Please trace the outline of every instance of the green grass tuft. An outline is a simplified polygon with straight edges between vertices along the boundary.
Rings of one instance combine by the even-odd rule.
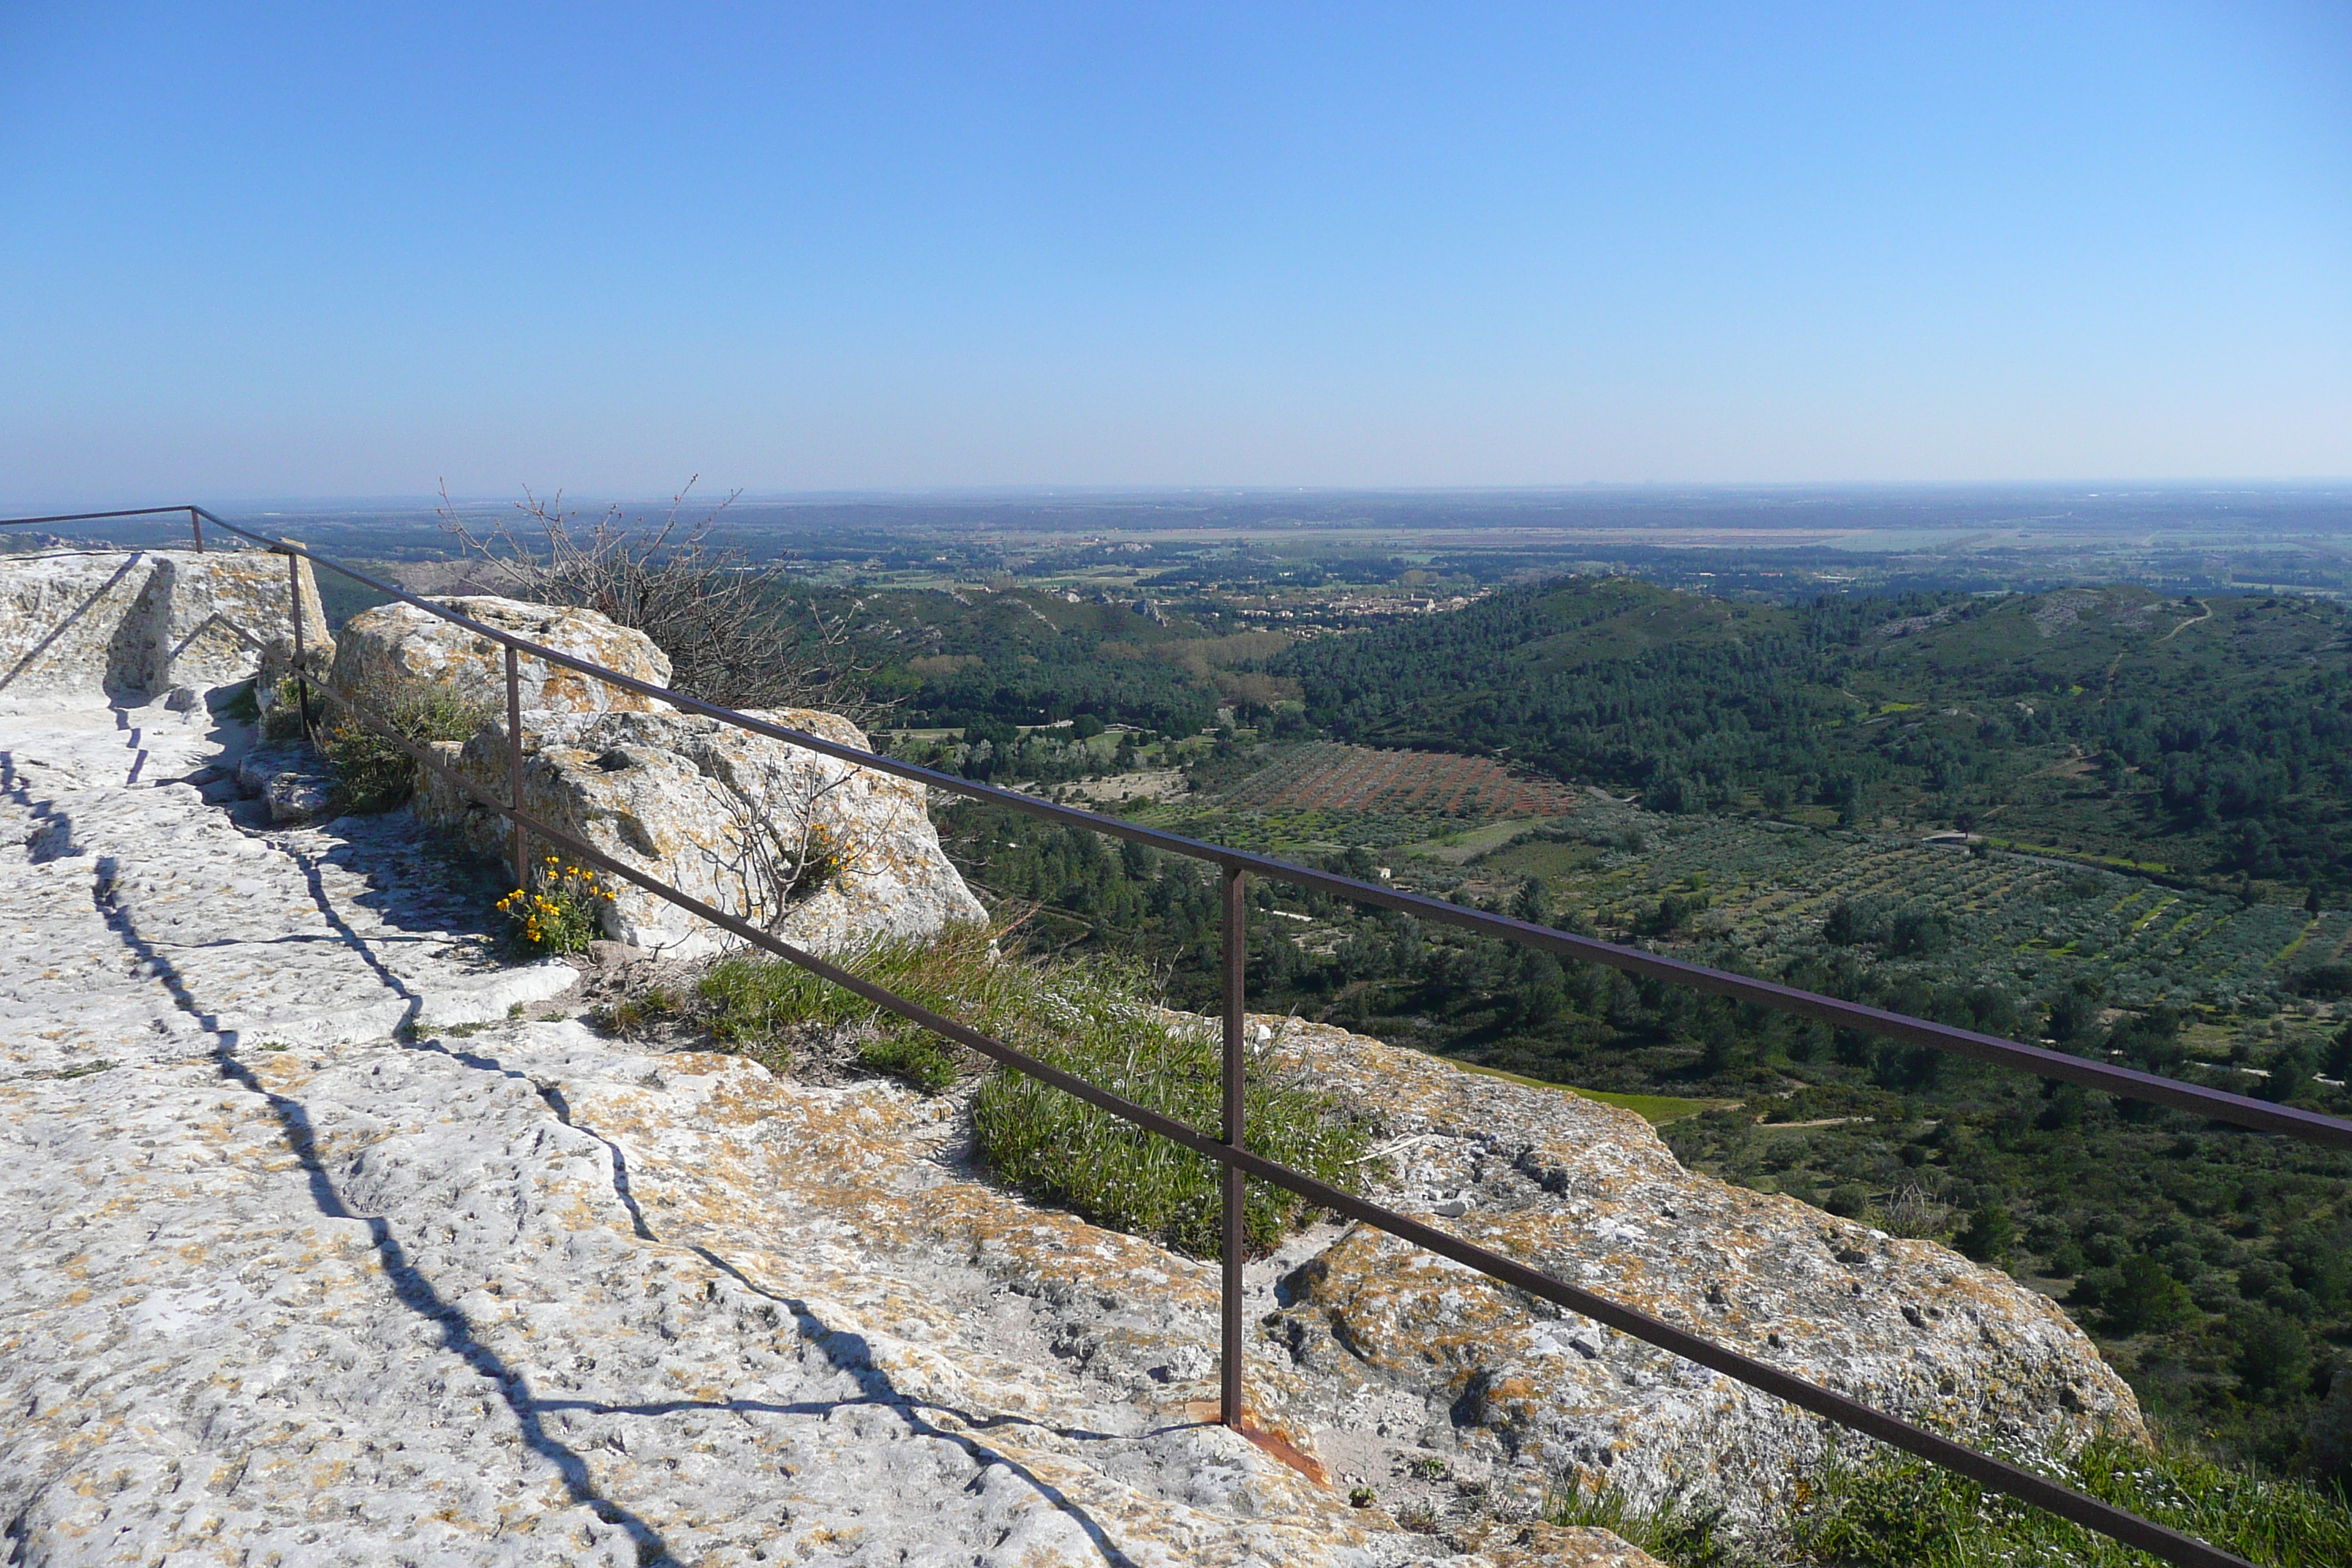
[[[1120,961],[1057,962],[991,951],[992,931],[971,925],[950,930],[934,943],[883,943],[846,963],[862,976],[1131,1100],[1206,1130],[1219,1126],[1221,1049],[1214,1025],[1174,1021],[1160,1010],[1146,971]],[[1107,1226],[1146,1236],[1201,1258],[1221,1255],[1219,1166],[1024,1075],[992,1069],[973,1100],[978,1152],[1005,1179]],[[982,1066],[962,1051],[788,963],[740,957],[712,964],[698,986],[714,1037],[777,1068],[790,1065],[790,1034],[810,1026],[861,1028],[860,1063],[934,1093]],[[1339,1105],[1254,1052],[1245,1089],[1249,1148],[1349,1190],[1361,1188],[1370,1129]],[[1286,1193],[1253,1183],[1246,1193],[1245,1230],[1249,1250],[1265,1251],[1305,1217],[1306,1205]]]
[[[1673,1568],[1761,1568],[1767,1558],[1737,1542],[1721,1530],[1719,1510],[1698,1510],[1685,1512],[1671,1499],[1653,1512],[1636,1510],[1622,1492],[1611,1488],[1596,1494],[1555,1495],[1544,1510],[1548,1521],[1560,1526],[1602,1528]]]
[[[278,681],[271,689],[270,706],[265,711],[259,703],[257,687],[249,683],[246,702],[253,709],[255,721],[260,725],[263,740],[272,742],[298,741],[303,737],[301,685],[289,678]],[[313,689],[314,703],[324,700]]]
[[[1910,1457],[1884,1453],[1857,1461],[1836,1455],[1806,1479],[1801,1497],[1762,1542],[1728,1536],[1712,1516],[1635,1512],[1614,1492],[1555,1500],[1547,1511],[1555,1523],[1603,1525],[1676,1568],[1728,1568],[1768,1563],[1836,1568],[2157,1568],[2158,1560]],[[2070,1459],[2022,1461],[2068,1486],[2244,1557],[2261,1568],[2334,1568],[2352,1561],[2352,1509],[2341,1492],[2291,1479],[2255,1475],[2178,1449],[2145,1450],[2119,1441],[2100,1439]]]
[[[235,722],[248,724],[257,724],[262,716],[254,679],[248,679],[236,686],[231,696],[215,710],[223,718]]]
[[[682,1009],[682,1001],[667,987],[656,984],[639,993],[628,994],[593,1011],[591,1020],[596,1026],[623,1038],[638,1038],[649,1033],[656,1026],[678,1015]]]
[[[319,744],[331,772],[331,810],[338,815],[379,813],[395,809],[412,795],[419,765],[388,738],[347,710],[335,706],[327,720]],[[358,695],[413,743],[467,741],[494,717],[488,706],[468,700],[446,687],[411,681],[395,687]]]

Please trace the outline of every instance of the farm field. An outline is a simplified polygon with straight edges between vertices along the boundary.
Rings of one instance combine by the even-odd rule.
[[[1554,816],[1576,810],[1579,795],[1555,782],[1525,776],[1489,758],[1435,752],[1383,750],[1319,742],[1289,748],[1225,793],[1222,803],[1230,808],[1428,813],[1481,818]]]
[[[1841,901],[1852,906],[1866,931],[1906,913],[1933,916],[1940,930],[1929,950],[1891,959],[1942,982],[1988,985],[2028,996],[2084,979],[2121,1005],[2234,1008],[2279,994],[2288,969],[2340,957],[2352,941],[2352,913],[2338,910],[2315,915],[2290,905],[2175,889],[2127,874],[2026,855],[1972,856],[1958,844],[1932,844],[1901,835],[1777,826],[1735,818],[1666,817],[1590,797],[1573,829],[1535,829],[1468,862],[1466,875],[1498,890],[1542,877],[1555,901],[1609,931],[1656,928],[1660,901],[1673,897],[1688,911],[1668,937],[1725,944],[1738,959],[1765,972],[1820,940],[1824,920]]]

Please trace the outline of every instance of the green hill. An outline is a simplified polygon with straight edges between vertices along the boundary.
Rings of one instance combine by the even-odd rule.
[[[2352,643],[2344,609],[2324,601],[2274,595],[2174,600],[2135,586],[2073,588],[2035,595],[1827,599],[1801,608],[1738,604],[1612,577],[1567,579],[1497,595],[1456,614],[1291,648],[1269,668],[1302,685],[1311,720],[1349,741],[1502,754],[1559,777],[1639,791],[1651,807],[1674,812],[1737,809],[1854,826],[1964,827],[2033,847],[2196,879],[2269,883],[2275,891],[2352,892]]]

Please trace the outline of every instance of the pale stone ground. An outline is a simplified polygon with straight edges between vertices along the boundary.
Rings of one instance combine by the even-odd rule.
[[[0,704],[0,1025],[20,1071],[173,1060],[219,1044],[327,1044],[386,1037],[404,1022],[476,1022],[565,989],[573,974],[558,964],[518,971],[499,962],[483,945],[480,902],[451,893],[426,838],[405,816],[268,834],[248,833],[229,813],[239,788],[226,773],[250,742],[250,731],[218,718],[201,701],[180,712],[161,700],[136,707],[36,697]]]
[[[479,904],[453,891],[408,817],[268,833],[219,777],[247,737],[206,713],[87,701],[0,710],[0,1535],[22,1564],[710,1563],[1058,1564],[1646,1563],[1603,1534],[1479,1525],[1455,1542],[1398,1530],[1188,1410],[1211,1374],[1208,1270],[971,1181],[955,1156],[952,1110],[882,1083],[813,1089],[731,1058],[639,1055],[571,1023],[508,1022],[509,1005],[549,994],[568,973],[496,968],[473,939]]]
[[[1531,1525],[1548,1488],[1607,1482],[1644,1508],[1670,1500],[1766,1521],[1828,1440],[1820,1424],[1713,1375],[1355,1227],[1319,1226],[1251,1271],[1249,1408],[1333,1473],[1328,1488],[1201,1417],[1214,1386],[1214,1268],[1003,1192],[972,1167],[961,1108],[885,1083],[798,1084],[738,1057],[636,1051],[570,1021],[520,1022],[508,1012],[567,984],[569,970],[501,968],[481,943],[484,908],[408,816],[277,831],[224,771],[249,737],[194,702],[117,706],[89,697],[0,707],[0,1538],[21,1564],[713,1563],[1004,1564],[1646,1564],[1611,1536]],[[1335,1029],[1265,1020],[1265,1056],[1363,1103],[1384,1122],[1386,1201],[1891,1409],[2032,1445],[2140,1427],[2130,1393],[2051,1303],[1948,1253],[1685,1172],[1638,1117],[1588,1100],[1479,1077]],[[1360,1479],[1383,1506],[1348,1506]]]

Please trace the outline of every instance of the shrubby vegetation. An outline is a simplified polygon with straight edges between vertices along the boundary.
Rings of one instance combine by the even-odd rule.
[[[413,793],[418,771],[415,761],[376,727],[333,700],[313,693],[323,717],[320,720],[316,743],[334,779],[330,809],[338,814],[387,812],[405,803]],[[354,694],[413,744],[467,741],[494,718],[488,706],[469,701],[445,686],[421,681],[402,683],[386,689]]]
[[[712,1032],[722,1043],[779,1068],[789,1067],[795,1042],[807,1047],[845,1037],[859,1063],[935,1092],[971,1074],[985,1073],[972,1109],[979,1153],[1005,1178],[1108,1226],[1153,1237],[1200,1258],[1221,1255],[1219,1167],[1210,1161],[1034,1080],[988,1064],[796,966],[739,955],[712,965],[698,988]],[[881,943],[845,965],[909,999],[1152,1109],[1208,1130],[1218,1126],[1221,1083],[1220,1045],[1205,1026],[1162,1013],[1149,973],[1132,962],[1106,957],[1060,960],[991,951],[996,932],[968,925],[929,943]],[[1336,1100],[1284,1073],[1255,1051],[1245,1088],[1248,1147],[1351,1191],[1361,1187],[1370,1130]],[[1286,1193],[1252,1183],[1245,1208],[1249,1247],[1268,1250],[1302,1217],[1302,1205]]]
[[[629,520],[618,507],[608,508],[584,528],[557,495],[544,500],[528,492],[513,511],[483,527],[465,520],[444,494],[439,514],[445,530],[500,594],[527,601],[593,609],[620,626],[645,633],[671,661],[674,689],[736,709],[824,706],[869,722],[875,715],[866,686],[842,629],[793,585],[782,561],[753,561],[746,551],[725,542],[715,531],[732,496],[697,516],[688,515],[685,491],[675,497],[661,521]]]
[[[1613,1492],[1556,1497],[1546,1511],[1555,1523],[1601,1525],[1677,1568],[2154,1568],[2158,1560],[1917,1459],[1882,1449],[1866,1458],[1839,1456],[1809,1477],[1801,1497],[1760,1540],[1724,1531],[1718,1515],[1673,1509],[1643,1514]],[[2077,1489],[2242,1555],[2260,1568],[2325,1568],[2352,1561],[2352,1511],[2343,1493],[2225,1468],[2189,1452],[2163,1447],[2155,1453],[2102,1439],[2070,1458],[2007,1456]]]

